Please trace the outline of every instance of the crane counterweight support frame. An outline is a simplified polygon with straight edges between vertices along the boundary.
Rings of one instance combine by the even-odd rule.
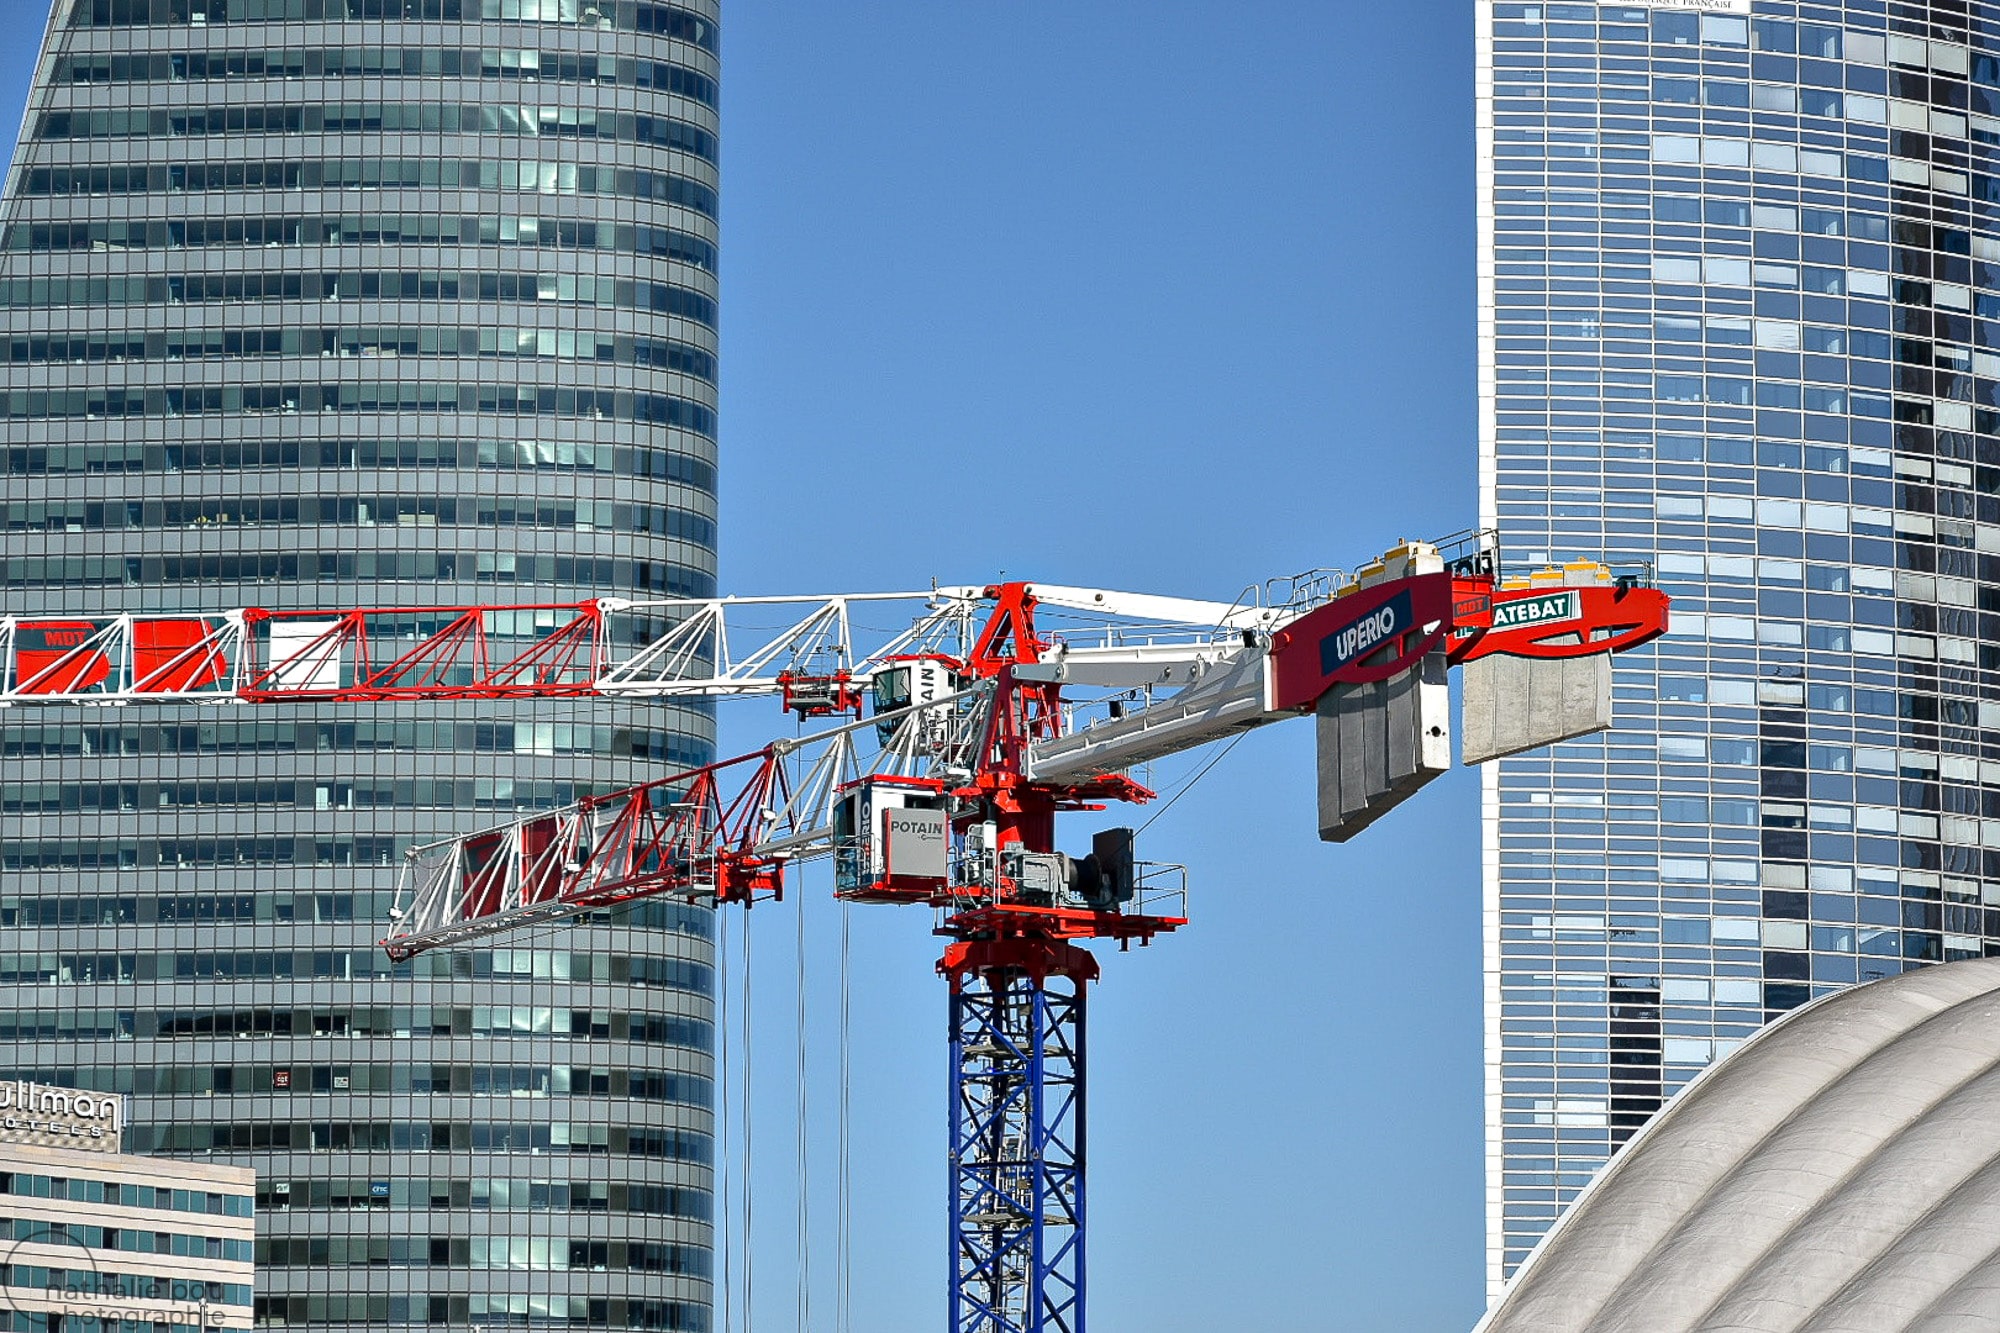
[[[1084,995],[1099,966],[1078,941],[1150,942],[1187,924],[1180,868],[1135,861],[1133,829],[1100,829],[1081,858],[1057,850],[1057,814],[1152,800],[1130,769],[1274,722],[1320,713],[1323,746],[1338,741],[1340,785],[1324,837],[1343,838],[1420,786],[1450,760],[1437,700],[1399,710],[1391,703],[1451,666],[1505,659],[1484,677],[1569,700],[1576,661],[1628,650],[1666,633],[1666,596],[1591,563],[1503,579],[1490,534],[1470,534],[1454,553],[1406,542],[1351,577],[1315,570],[1225,603],[1016,582],[909,593],[322,612],[245,610],[203,615],[0,617],[0,705],[414,700],[539,697],[777,697],[801,719],[841,720],[802,737],[408,852],[385,949],[394,960],[659,894],[745,906],[783,896],[789,866],[831,854],[836,894],[848,901],[929,905],[947,945],[937,970],[950,982],[951,1317],[954,1333],[1084,1333]],[[1609,725],[1609,708],[1577,697],[1576,706],[1482,730],[1481,750],[1526,747]],[[907,612],[905,628],[871,630],[860,610]]]

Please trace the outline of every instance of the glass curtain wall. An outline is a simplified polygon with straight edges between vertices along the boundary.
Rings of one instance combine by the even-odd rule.
[[[1599,1167],[1675,1091],[1770,1020],[1829,991],[1921,964],[2000,952],[2000,414],[2000,6],[1963,0],[1711,0],[1708,4],[1482,3],[1478,4],[1483,508],[1514,562],[1649,561],[1675,601],[1672,635],[1617,667],[1617,731],[1493,765],[1485,774],[1489,1281],[1502,1281]]]
[[[718,34],[714,0],[56,0],[0,217],[0,608],[57,618],[124,611],[524,604],[710,594],[714,585]],[[419,705],[14,709],[0,719],[0,1071],[131,1096],[132,1150],[253,1165],[259,1174],[257,1322],[270,1328],[463,1327],[497,1323],[705,1330],[711,1305],[711,926],[705,914],[666,904],[391,968],[377,949],[403,849],[708,759],[711,719],[698,707],[565,701]]]

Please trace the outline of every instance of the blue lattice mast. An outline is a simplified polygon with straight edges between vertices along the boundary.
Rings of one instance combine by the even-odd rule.
[[[951,982],[950,1017],[950,1327],[954,1333],[1081,1333],[1084,1326],[1085,1252],[1085,1178],[1084,1029],[1086,985],[1098,975],[1095,961],[1084,950],[1058,942],[1011,940],[961,946],[940,966]]]

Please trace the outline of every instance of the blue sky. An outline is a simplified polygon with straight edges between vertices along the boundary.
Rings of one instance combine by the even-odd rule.
[[[1441,535],[1475,519],[1472,13],[1469,3],[1017,3],[735,0],[724,13],[723,587],[736,593],[853,590],[1011,577],[1229,599],[1247,583],[1320,565],[1357,565],[1402,536]],[[1194,925],[1145,953],[1110,955],[1092,1003],[1091,1304],[1095,1333],[1466,1330],[1482,1308],[1477,783],[1459,772],[1343,848],[1315,840],[1311,727],[1298,722],[1254,733],[1145,833],[1141,855],[1189,865]],[[874,1333],[927,1333],[939,1324],[943,1271],[943,999],[926,918],[882,907],[853,914],[853,1326]],[[793,923],[784,908],[756,914],[756,1326],[787,1325],[796,1284]],[[806,914],[814,1328],[832,1329],[835,909],[810,881]],[[12,127],[44,16],[41,0],[10,0],[0,18],[0,122]],[[785,724],[775,708],[746,703],[726,715],[724,746],[750,747]],[[1185,760],[1153,774],[1162,789],[1194,770]]]

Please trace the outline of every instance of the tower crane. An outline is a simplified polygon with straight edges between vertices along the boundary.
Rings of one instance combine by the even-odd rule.
[[[1282,719],[1317,717],[1321,837],[1348,839],[1450,766],[1448,668],[1464,669],[1468,764],[1610,726],[1609,657],[1666,633],[1668,599],[1645,580],[1586,562],[1504,578],[1492,535],[1472,532],[1441,543],[1406,542],[1352,575],[1327,570],[1274,582],[1227,603],[1015,581],[905,593],[478,607],[0,619],[0,706],[68,703],[356,701],[573,696],[772,697],[818,730],[620,791],[408,851],[385,949],[396,960],[661,894],[719,906],[779,898],[799,863],[831,857],[835,895],[850,902],[927,906],[946,945],[936,968],[949,985],[951,1330],[955,1333],[1082,1333],[1085,1289],[1085,992],[1100,970],[1083,941],[1149,942],[1186,924],[1184,868],[1139,861],[1130,827],[1094,829],[1087,852],[1059,850],[1056,816],[1154,799],[1130,770]],[[854,612],[907,611],[908,626],[870,641]]]

